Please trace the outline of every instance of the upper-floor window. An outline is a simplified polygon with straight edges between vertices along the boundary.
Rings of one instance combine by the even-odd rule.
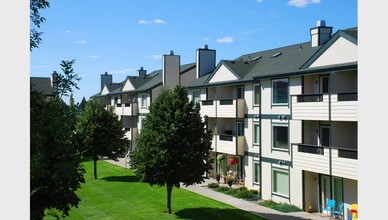
[[[274,149],[287,150],[289,150],[289,137],[288,124],[273,124],[272,127],[272,136],[273,140],[272,145]]]
[[[200,90],[193,90],[192,92],[194,105],[195,104],[200,102],[200,93],[201,95]]]
[[[147,108],[147,95],[148,94],[144,93],[142,94],[141,95],[141,107],[143,108]]]
[[[283,104],[288,104],[289,94],[289,90],[288,88],[289,84],[288,79],[278,79],[272,81],[272,104],[280,105]]]
[[[242,87],[237,87],[237,99],[244,99],[244,87],[240,86]]]
[[[253,87],[253,94],[254,92],[253,97],[254,95],[253,100],[253,105],[256,106],[260,105],[260,96],[261,98],[260,84],[254,84]]]
[[[260,124],[253,124],[253,145],[259,145],[260,143]]]

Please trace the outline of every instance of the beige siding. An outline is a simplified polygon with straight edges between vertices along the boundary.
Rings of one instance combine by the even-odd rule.
[[[219,69],[217,71],[213,76],[209,82],[210,83],[222,82],[234,80],[239,79],[232,73],[231,73],[229,69],[228,69],[223,65],[221,65]]]

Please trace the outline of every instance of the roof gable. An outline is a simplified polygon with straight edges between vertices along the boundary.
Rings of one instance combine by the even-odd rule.
[[[231,70],[225,63],[221,62],[220,64],[209,78],[208,81],[208,83],[217,83],[221,82],[237,80],[241,78]]]
[[[127,78],[122,89],[122,91],[130,91],[135,89],[135,88],[129,79]]]
[[[109,91],[106,85],[105,84],[101,92],[101,95],[106,95],[110,92]]]
[[[309,68],[339,64],[358,62],[357,29],[351,29],[349,30],[341,31],[341,30],[336,33],[323,47],[318,50],[316,54],[310,58],[302,68]]]

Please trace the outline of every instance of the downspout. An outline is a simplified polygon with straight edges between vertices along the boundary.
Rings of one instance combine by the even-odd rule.
[[[262,171],[262,119],[261,115],[262,101],[262,95],[261,88],[262,90],[261,81],[259,81],[260,96],[259,109],[259,121],[260,131],[259,148],[259,161],[260,167],[260,199],[262,199],[262,188],[263,190],[262,181],[262,176],[263,178]]]
[[[328,96],[329,100],[329,121],[330,127],[329,134],[329,166],[330,184],[330,198],[332,199],[334,198],[333,191],[333,185],[332,166],[332,123],[331,104],[331,97],[333,86],[333,75],[335,72],[336,71],[332,71],[331,73],[330,71],[329,82]]]

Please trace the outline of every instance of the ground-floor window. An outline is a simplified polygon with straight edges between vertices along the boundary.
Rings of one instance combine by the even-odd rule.
[[[254,168],[253,171],[253,176],[254,184],[260,184],[260,165],[259,161],[253,161]]]
[[[281,196],[289,198],[289,171],[287,170],[277,168],[273,168],[272,173],[273,193]]]

